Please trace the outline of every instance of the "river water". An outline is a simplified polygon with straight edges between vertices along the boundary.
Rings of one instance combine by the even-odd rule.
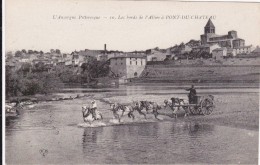
[[[249,129],[230,126],[227,124],[216,124],[209,122],[200,122],[189,119],[196,118],[206,118],[221,117],[222,108],[220,106],[216,108],[212,114],[208,116],[191,116],[187,119],[180,117],[176,119],[168,118],[163,116],[161,121],[154,119],[152,115],[148,116],[148,120],[145,120],[136,113],[137,119],[133,121],[125,117],[124,124],[93,128],[91,127],[83,128],[78,126],[82,122],[81,106],[90,102],[94,98],[83,98],[73,100],[49,102],[43,102],[29,108],[25,109],[19,117],[8,120],[6,128],[6,164],[102,164],[106,163],[113,164],[138,164],[136,163],[185,164],[189,163],[196,164],[207,163],[222,164],[258,164],[258,139],[259,133],[258,129]],[[156,86],[141,85],[139,86],[122,86],[118,88],[83,88],[77,87],[64,89],[61,95],[89,94],[93,94],[98,103],[99,110],[103,113],[104,118],[103,122],[107,124],[114,119],[108,105],[99,99],[108,99],[124,102],[128,102],[133,99],[146,98],[152,100],[156,98],[167,98],[172,95],[180,97],[186,97],[187,93],[182,89],[170,85]],[[259,97],[257,88],[235,88],[207,87],[199,86],[197,91],[201,94],[213,94],[217,99],[219,105],[224,104],[232,108],[232,104],[242,101],[236,98],[253,101],[247,107],[246,111],[258,115],[258,103]],[[227,114],[232,114],[237,111],[227,109]],[[258,120],[258,116],[253,118]]]

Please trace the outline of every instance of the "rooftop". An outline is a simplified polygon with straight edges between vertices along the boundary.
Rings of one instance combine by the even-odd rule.
[[[217,48],[212,51],[217,51],[228,50],[226,48]]]
[[[252,47],[252,45],[248,45],[250,46],[242,46],[234,48],[235,49],[248,48]]]
[[[143,55],[139,55],[131,54],[125,54],[127,55],[122,55],[109,58],[111,59],[124,58],[147,58]]]
[[[209,19],[205,27],[211,27],[215,28],[214,24],[212,23],[211,19]]]

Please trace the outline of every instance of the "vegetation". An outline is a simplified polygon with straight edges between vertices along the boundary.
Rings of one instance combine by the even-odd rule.
[[[88,57],[87,62],[82,64],[81,67],[72,65],[69,67],[64,65],[62,66],[51,66],[40,62],[34,65],[27,63],[23,63],[19,69],[20,70],[15,70],[10,67],[6,67],[6,96],[8,97],[21,96],[25,96],[39,94],[46,94],[58,91],[62,86],[63,83],[90,83],[97,80],[94,80],[99,77],[104,77],[108,75],[109,70],[109,66],[108,62],[104,61],[105,62],[98,61],[92,57]],[[23,50],[18,53],[27,51]],[[60,52],[56,50],[52,51]]]
[[[59,78],[53,73],[49,73],[45,71],[41,72],[30,72],[27,67],[28,67],[27,64],[26,66],[22,66],[18,71],[15,71],[9,68],[6,68],[6,94],[7,98],[13,96],[25,96],[38,94],[46,94],[57,91],[61,86],[61,82]]]

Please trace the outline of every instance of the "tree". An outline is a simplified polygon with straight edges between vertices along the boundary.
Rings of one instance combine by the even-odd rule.
[[[55,50],[54,49],[50,49],[50,53],[55,53]]]
[[[28,52],[24,49],[22,49],[22,53],[26,53],[25,54]]]
[[[20,51],[16,51],[15,53],[15,57],[21,57],[22,56],[22,52]]]
[[[56,52],[57,54],[61,54],[61,51],[58,49],[56,49]]]
[[[28,54],[33,54],[35,52],[32,50],[28,50]]]
[[[24,63],[20,66],[22,67],[18,70],[20,71],[24,74],[26,74],[30,72],[32,67],[33,66],[29,63]]]
[[[34,72],[43,72],[48,71],[48,69],[43,62],[38,62],[40,63],[35,64],[32,70]]]

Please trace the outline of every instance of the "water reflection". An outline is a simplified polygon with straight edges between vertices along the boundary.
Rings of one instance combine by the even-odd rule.
[[[129,125],[125,125],[109,127],[95,128],[85,128],[83,132],[83,138],[82,143],[84,156],[89,160],[90,160],[98,156],[101,163],[114,163],[118,161],[122,163],[150,163],[163,162],[164,158],[165,157],[173,162],[174,154],[184,152],[190,160],[194,159],[194,156],[198,156],[199,147],[206,149],[205,144],[210,143],[204,139],[209,139],[214,131],[214,126],[190,122],[154,122],[152,123]],[[163,157],[158,158],[159,155]],[[175,159],[178,160],[179,156]]]
[[[94,144],[92,143],[97,143],[97,138],[98,134],[97,136],[98,129],[86,128],[84,129],[83,138],[83,147],[84,149],[87,145],[89,143]],[[102,129],[101,127],[100,129]]]

